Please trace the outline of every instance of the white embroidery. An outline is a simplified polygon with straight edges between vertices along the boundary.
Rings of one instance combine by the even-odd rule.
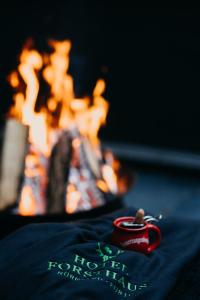
[[[129,240],[123,243],[120,244],[123,246],[127,246],[131,244],[138,244],[142,243],[149,244],[149,240],[148,239],[143,237],[144,238],[138,238]]]

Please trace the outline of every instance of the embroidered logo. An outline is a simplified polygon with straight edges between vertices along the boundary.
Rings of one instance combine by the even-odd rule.
[[[96,250],[99,256],[102,258],[103,262],[105,262],[114,258],[123,253],[125,253],[123,252],[125,251],[118,249],[116,253],[114,254],[112,249],[108,246],[107,245],[103,246],[102,247],[98,241],[98,248]]]
[[[117,260],[125,251],[119,249],[114,246],[103,244],[98,242],[96,248],[97,258],[95,261],[82,256],[78,254],[74,254],[70,261],[48,261],[47,270],[52,272],[59,276],[64,277],[69,280],[77,281],[90,280],[95,280],[100,281],[105,283],[117,294],[122,297],[127,298],[133,294],[138,292],[147,287],[147,283],[133,283],[130,278],[127,265]]]

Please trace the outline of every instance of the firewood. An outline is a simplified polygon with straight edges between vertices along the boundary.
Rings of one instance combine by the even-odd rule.
[[[64,132],[54,147],[50,158],[49,175],[49,179],[47,191],[47,213],[64,213],[65,211],[66,184],[67,184],[71,158],[72,145],[72,141],[69,132]]]
[[[4,209],[8,206],[13,205],[17,200],[19,186],[21,177],[23,173],[26,151],[27,153],[28,137],[28,127],[24,125],[16,120],[12,119],[8,119],[6,122],[2,152],[1,161],[1,166],[0,173],[1,171],[0,184],[0,209]]]
[[[88,166],[95,176],[96,178],[100,178],[101,176],[101,174],[100,165],[96,154],[95,151],[90,142],[87,138],[82,139],[83,142],[82,142],[85,155],[86,158],[88,163]]]

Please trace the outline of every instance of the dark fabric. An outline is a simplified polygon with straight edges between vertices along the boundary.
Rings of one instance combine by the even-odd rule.
[[[184,300],[199,300],[200,298],[200,256],[199,254],[196,256],[190,261],[185,265],[180,273],[180,276],[178,277],[176,282],[174,286],[170,291],[168,296],[165,300],[175,300],[179,299]]]
[[[192,221],[188,223],[183,220],[169,218],[162,220],[159,224],[162,234],[162,243],[154,252],[149,255],[126,250],[122,253],[119,248],[110,244],[110,237],[113,229],[112,222],[116,217],[135,215],[134,209],[125,209],[102,217],[98,219],[68,223],[32,224],[25,227],[8,236],[0,241],[0,299],[45,299],[81,299],[111,299],[119,299],[154,300],[165,299],[169,293],[174,287],[184,265],[188,263],[200,250],[200,226],[199,222]]]
[[[92,209],[88,211],[84,211],[71,214],[49,214],[33,216],[24,216],[14,215],[9,211],[0,214],[0,239],[11,233],[17,229],[26,225],[34,223],[44,223],[69,222],[77,220],[90,219],[96,218],[105,214],[113,212],[119,209],[124,207],[123,200],[121,197],[114,197],[108,194],[108,203],[102,206]]]

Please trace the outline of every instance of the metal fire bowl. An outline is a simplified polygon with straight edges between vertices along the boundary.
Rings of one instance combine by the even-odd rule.
[[[123,204],[122,197],[115,197],[108,203],[100,207],[91,209],[90,211],[87,211],[70,214],[64,213],[66,214],[49,214],[33,216],[26,216],[14,215],[9,212],[9,210],[0,213],[0,239],[4,237],[14,231],[24,226],[32,223],[63,222],[69,222],[96,218],[108,213],[110,213],[118,209],[123,208]]]

